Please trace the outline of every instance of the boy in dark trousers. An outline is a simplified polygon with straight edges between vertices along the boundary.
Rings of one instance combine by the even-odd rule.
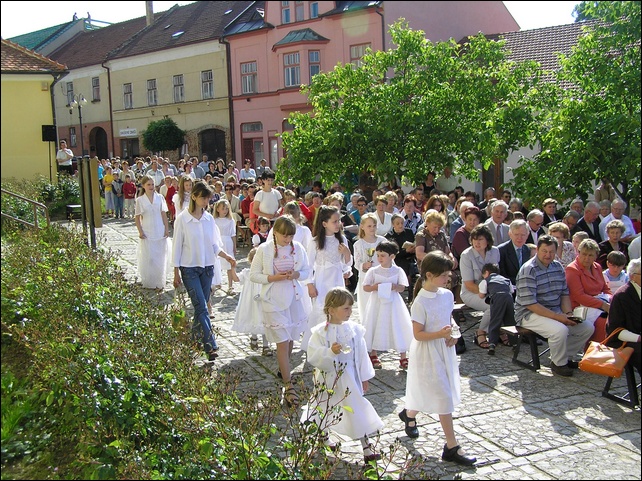
[[[482,266],[482,275],[483,279],[479,285],[479,296],[482,298],[486,297],[485,301],[490,305],[490,321],[488,333],[488,340],[490,344],[488,351],[488,355],[494,355],[496,346],[500,342],[508,347],[512,344],[506,335],[500,336],[500,329],[502,325],[513,326],[515,325],[513,292],[515,288],[511,283],[509,279],[499,274],[500,270],[498,264],[487,263]]]

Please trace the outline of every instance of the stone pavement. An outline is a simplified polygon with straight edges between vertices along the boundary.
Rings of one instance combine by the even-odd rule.
[[[442,479],[452,479],[458,474],[464,479],[641,479],[641,418],[639,409],[632,409],[600,396],[606,378],[577,371],[572,378],[555,377],[548,368],[549,358],[542,356],[542,369],[536,373],[511,363],[512,349],[500,345],[494,357],[472,344],[475,317],[467,315],[467,321],[461,325],[468,349],[460,358],[462,402],[454,414],[456,435],[466,452],[478,458],[477,466],[466,468],[440,460],[444,437],[437,416],[421,414],[417,416],[420,438],[413,440],[407,437],[397,414],[403,407],[406,375],[398,366],[398,356],[395,352],[379,353],[384,367],[371,382],[367,397],[385,422],[380,441],[386,447],[398,439],[411,454],[421,454],[426,457],[426,469]],[[231,330],[238,294],[230,297],[218,290],[213,300],[214,306],[213,325],[218,328],[217,339],[220,349],[216,367],[245,371],[241,388],[254,389],[275,386],[276,359],[250,349],[248,338]],[[137,232],[132,220],[103,219],[103,227],[96,230],[98,247],[112,249],[129,278],[136,279]],[[312,369],[295,344],[292,360],[294,373],[310,380]],[[363,459],[358,441],[343,441],[341,459],[357,462]],[[174,291],[169,274],[166,288],[162,295],[149,291],[158,303],[172,303]],[[237,255],[239,271],[248,265],[245,247]],[[625,391],[624,376],[614,383],[619,394]],[[523,345],[522,352],[527,353],[529,346]]]

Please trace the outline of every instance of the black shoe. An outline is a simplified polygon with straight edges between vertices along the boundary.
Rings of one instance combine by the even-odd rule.
[[[462,455],[458,453],[460,446],[458,445],[454,447],[449,449],[445,443],[444,448],[442,455],[442,460],[447,461],[454,462],[458,464],[469,466],[474,464],[478,460],[474,457],[467,457]]]
[[[488,354],[491,355],[495,355],[496,345],[492,343],[490,343],[488,350]]]
[[[579,363],[576,361],[568,360],[567,365],[569,368],[574,369],[579,369]]]
[[[552,372],[561,376],[570,377],[573,375],[573,371],[568,365],[558,366],[551,362],[550,365]]]
[[[207,354],[208,356],[208,361],[211,362],[215,361],[217,359],[218,355],[219,354],[215,351],[211,351]]]
[[[401,420],[405,423],[405,431],[408,437],[412,438],[416,438],[420,435],[418,429],[416,425],[416,418],[411,418],[407,416],[407,412],[405,408],[398,415]],[[410,426],[409,423],[414,422],[416,426]]]

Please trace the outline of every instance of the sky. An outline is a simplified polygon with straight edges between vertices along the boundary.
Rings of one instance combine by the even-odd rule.
[[[131,1],[1,1],[1,36],[6,39],[64,23],[72,20],[74,13],[80,18],[86,18],[89,11],[92,19],[115,23],[134,18],[145,16],[145,0]],[[572,12],[574,7],[580,1],[504,1],[505,5],[523,30],[574,23]],[[184,5],[193,2],[185,1],[153,1],[154,12],[166,11],[175,4]]]

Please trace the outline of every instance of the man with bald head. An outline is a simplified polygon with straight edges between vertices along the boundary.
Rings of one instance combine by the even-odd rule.
[[[577,224],[577,228],[588,233],[589,237],[597,242],[598,244],[603,240],[600,231],[600,222],[599,215],[600,207],[597,202],[592,201],[592,202],[587,203],[584,209],[584,215]]]

